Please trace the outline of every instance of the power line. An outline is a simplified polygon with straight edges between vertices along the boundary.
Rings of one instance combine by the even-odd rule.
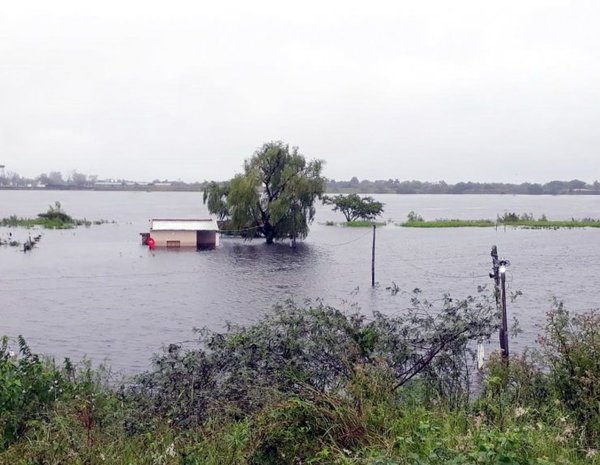
[[[410,262],[405,262],[410,266],[414,268],[422,271],[425,273],[440,277],[455,279],[467,279],[488,278],[489,276],[488,274],[484,275],[474,275],[476,274],[468,275],[456,275],[444,274],[428,270],[424,268],[418,266]]]
[[[240,232],[249,231],[257,229],[262,228],[262,226],[255,226],[251,227],[238,229],[226,230],[220,229],[217,231],[215,232],[220,233],[233,233]]]
[[[359,240],[371,235],[371,231],[370,231],[359,237],[346,242],[338,243],[334,244],[328,243],[315,243],[315,245],[322,245],[330,247],[336,247],[350,244],[358,241]]]

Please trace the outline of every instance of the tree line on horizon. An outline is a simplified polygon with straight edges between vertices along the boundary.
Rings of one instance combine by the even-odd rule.
[[[505,194],[528,195],[600,194],[600,180],[589,183],[578,179],[567,181],[555,180],[545,183],[532,183],[526,182],[518,184],[495,182],[460,182],[453,184],[443,181],[431,182],[427,181],[390,179],[386,180],[371,180],[352,177],[349,181],[344,180],[326,179],[325,191],[329,193],[392,194]],[[97,184],[102,181],[95,175],[88,175],[75,170],[69,173],[54,171],[31,178],[24,177],[14,172],[0,173],[0,187],[19,188],[50,188],[91,189],[104,187]],[[109,188],[127,190],[139,188],[148,189],[161,183],[161,190],[176,190],[203,191],[210,185],[209,181],[184,182],[180,180],[175,181],[154,179],[150,182],[130,181],[123,179],[116,179]]]
[[[337,181],[332,179],[327,181],[327,192],[334,193],[358,193],[379,194],[383,193],[398,194],[509,194],[532,195],[554,195],[584,193],[589,194],[593,193],[600,194],[600,182],[596,180],[589,184],[584,181],[578,180],[563,181],[555,180],[543,184],[526,182],[521,184],[503,183],[467,182],[459,182],[455,184],[449,184],[444,181],[432,182],[413,180],[400,181],[396,179],[380,180],[373,181],[365,180],[360,181],[356,176],[349,181]]]
[[[59,171],[52,171],[48,173],[42,173],[36,177],[30,178],[24,177],[14,172],[8,172],[3,175],[0,172],[0,188],[8,188],[25,189],[29,188],[36,189],[44,188],[51,189],[64,189],[83,190],[94,189],[101,190],[105,189],[120,190],[150,190],[160,188],[160,190],[202,191],[207,183],[196,182],[188,183],[179,180],[175,181],[171,181],[167,179],[155,179],[149,182],[128,180],[119,178],[101,179],[96,175],[90,175],[73,170],[67,173],[63,173]]]

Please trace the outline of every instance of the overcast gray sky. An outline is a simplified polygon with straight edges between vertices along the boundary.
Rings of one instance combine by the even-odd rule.
[[[600,178],[600,2],[595,0],[439,1],[210,1],[7,1],[0,1],[0,164],[27,177],[55,169],[142,180],[158,178],[190,180],[225,179],[240,171],[243,160],[265,141],[282,140],[299,147],[307,157],[326,160],[325,175],[330,178],[460,180],[521,182],[579,178],[589,181]]]

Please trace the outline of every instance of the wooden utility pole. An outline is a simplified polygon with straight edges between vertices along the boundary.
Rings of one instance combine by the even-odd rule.
[[[507,319],[506,296],[506,269],[507,263],[504,263],[504,261],[500,261],[501,290],[502,316],[502,327],[503,331],[502,333],[504,340],[502,352],[503,359],[508,363],[509,355],[509,347],[508,328]]]
[[[490,273],[490,277],[494,279],[495,287],[495,295],[496,305],[498,312],[501,312],[502,318],[499,334],[499,339],[502,357],[507,363],[509,355],[508,334],[506,299],[506,294],[505,277],[506,267],[510,263],[506,260],[499,260],[498,255],[497,248],[494,244],[491,251],[492,263],[492,273]]]
[[[377,225],[373,224],[373,232],[372,253],[372,268],[371,272],[372,276],[372,287],[375,287],[375,255],[376,235],[376,226]]]

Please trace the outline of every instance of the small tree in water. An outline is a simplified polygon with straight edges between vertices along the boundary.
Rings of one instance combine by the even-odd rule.
[[[383,203],[376,201],[371,197],[367,196],[362,198],[357,194],[353,194],[345,195],[341,194],[333,197],[329,197],[325,196],[323,200],[323,204],[334,205],[333,211],[340,211],[345,217],[347,222],[359,220],[369,221],[374,220],[383,213]]]
[[[225,193],[215,191],[214,195],[226,201],[226,205],[220,202],[208,203],[209,211],[222,217],[228,216],[234,229],[242,230],[252,228],[264,237],[269,245],[275,240],[289,238],[293,240],[306,237],[315,212],[314,201],[321,198],[325,187],[325,180],[321,175],[322,161],[318,160],[307,162],[304,156],[300,154],[297,147],[290,147],[281,141],[265,143],[251,158],[244,163],[244,173],[236,175],[229,183],[229,190]],[[205,196],[205,202],[211,198],[210,190]]]
[[[63,223],[72,223],[73,221],[72,217],[67,214],[62,208],[60,201],[55,201],[54,206],[50,205],[46,213],[42,213],[38,214],[38,217]]]

